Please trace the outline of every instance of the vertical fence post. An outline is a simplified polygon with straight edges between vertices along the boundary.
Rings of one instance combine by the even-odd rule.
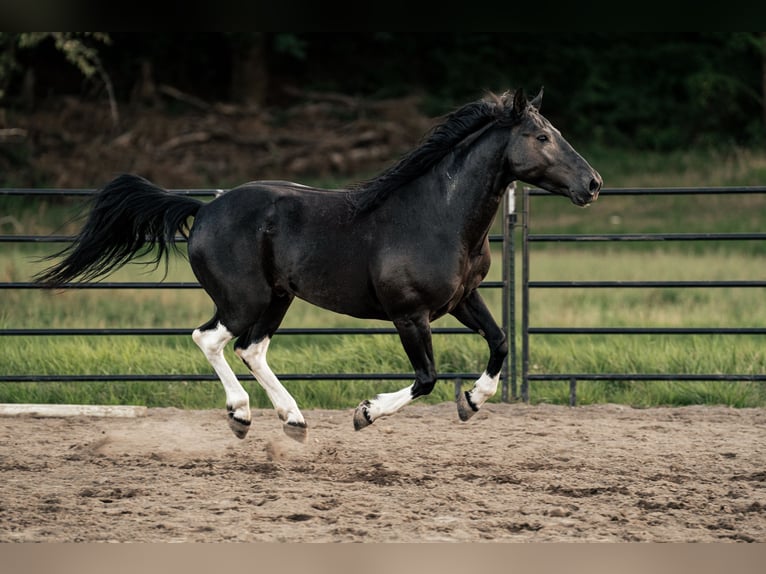
[[[516,339],[515,298],[515,228],[517,219],[515,194],[516,188],[516,182],[511,182],[506,191],[506,201],[504,205],[503,252],[503,282],[502,303],[503,325],[506,335],[509,341],[509,351],[503,367],[502,402],[509,402],[510,398],[517,399]]]
[[[529,382],[528,378],[529,372],[529,287],[529,244],[528,240],[529,230],[530,205],[529,196],[529,188],[522,186],[522,289],[522,374],[521,397],[525,403],[529,403]]]
[[[577,398],[577,378],[572,377],[569,382],[569,406],[572,407],[576,406]]]

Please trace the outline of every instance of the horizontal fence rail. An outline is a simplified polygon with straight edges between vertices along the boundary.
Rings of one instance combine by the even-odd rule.
[[[503,280],[497,281],[486,280],[480,285],[480,289],[502,289],[503,328],[515,337],[515,328],[508,318],[514,316],[508,297],[514,290],[514,270],[513,231],[516,221],[515,214],[507,211],[515,206],[511,202],[505,202],[503,217],[506,223],[501,234],[489,235],[489,243],[502,244],[503,256],[501,263]],[[84,382],[187,381],[217,381],[218,377],[212,372],[208,374],[75,374],[68,375],[26,374],[0,375],[0,382]],[[195,327],[179,328],[95,328],[0,328],[0,337],[125,336],[190,336]],[[118,289],[141,290],[202,290],[198,282],[156,281],[90,281],[79,283],[66,283],[55,290],[113,290]],[[381,373],[279,373],[280,379],[290,381],[413,380],[413,372],[399,373]],[[280,328],[276,334],[291,336],[346,336],[399,335],[394,327],[338,327],[334,328]],[[95,195],[95,189],[16,188],[0,190],[0,196],[39,198],[61,198],[70,197],[86,199]],[[20,234],[0,234],[0,244],[70,244],[76,237],[62,234],[34,235]],[[509,357],[501,373],[503,399],[508,401],[509,393],[516,395],[516,370]],[[169,189],[172,194],[212,199],[225,192],[219,189]],[[457,388],[462,382],[479,378],[482,373],[439,372],[439,379],[454,382]],[[9,281],[0,283],[0,290],[40,290],[42,286],[31,281]],[[433,335],[478,335],[465,327],[433,327]],[[251,374],[237,374],[241,380],[251,380]],[[179,236],[176,242],[185,243],[187,238]]]
[[[714,335],[718,334],[729,335],[737,334],[746,335],[759,335],[766,334],[766,328],[725,328],[721,327],[709,328],[698,327],[680,328],[658,327],[536,327],[530,327],[527,331],[531,334],[549,334],[553,335],[570,334],[582,334],[586,335],[601,334],[615,335],[624,334],[644,335],[657,334],[688,335]]]
[[[662,234],[610,234],[588,235],[542,234],[528,236],[528,242],[595,242],[618,241],[712,241],[722,241],[761,240],[766,239],[766,233],[670,233]]]
[[[35,382],[142,382],[151,381],[174,382],[196,382],[219,381],[216,374],[120,374],[98,375],[41,375],[16,375],[0,376],[0,382],[28,383]],[[285,381],[347,381],[413,380],[413,373],[279,373],[279,379]],[[480,373],[441,373],[438,377],[442,380],[448,380],[460,383],[478,378]],[[252,381],[252,374],[237,374],[238,379],[242,381]]]
[[[755,280],[753,281],[529,281],[528,286],[532,288],[626,288],[735,288],[758,287],[766,287],[766,281]]]
[[[42,336],[55,335],[78,336],[97,336],[101,335],[120,336],[137,336],[158,335],[171,336],[180,335],[189,336],[196,327],[186,328],[77,328],[37,329],[5,329],[0,331],[0,335],[15,336]],[[276,332],[280,335],[396,335],[397,331],[393,328],[355,328],[334,327],[330,328],[281,328]],[[457,327],[446,327],[444,328],[432,328],[432,334],[474,334],[470,329]]]
[[[559,381],[563,380],[586,381],[618,381],[622,382],[647,381],[691,382],[714,381],[745,382],[756,381],[766,381],[766,374],[668,374],[659,373],[655,374],[649,373],[617,374],[578,373],[562,374],[553,373],[551,374],[529,374],[527,379],[541,381]]]
[[[627,289],[682,288],[714,289],[727,288],[766,288],[766,280],[735,281],[730,280],[662,281],[530,281],[530,250],[533,243],[624,242],[654,242],[757,241],[766,241],[766,233],[757,232],[717,233],[667,233],[537,234],[532,232],[530,198],[535,196],[552,197],[548,192],[526,187],[522,189],[523,198],[522,249],[522,373],[521,398],[529,401],[529,381],[570,381],[570,405],[576,402],[576,381],[619,381],[624,382],[647,381],[766,381],[766,374],[676,373],[598,373],[576,372],[552,373],[529,373],[530,335],[676,335],[680,336],[697,335],[766,335],[766,327],[568,327],[532,326],[529,315],[529,302],[532,289]],[[694,196],[751,194],[766,195],[766,186],[746,186],[738,187],[663,188],[651,189],[637,188],[605,189],[600,193],[605,196]]]
[[[56,288],[56,290],[63,289],[71,290],[86,289],[196,289],[201,289],[200,283],[190,282],[84,282],[82,283],[66,283]],[[0,289],[40,289],[40,285],[32,282],[9,282],[5,283],[0,283]],[[480,287],[483,288],[500,288],[504,287],[504,282],[500,281],[484,281]]]

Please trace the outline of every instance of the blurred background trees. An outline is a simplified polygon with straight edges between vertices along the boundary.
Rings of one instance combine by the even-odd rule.
[[[578,149],[659,152],[695,149],[717,150],[766,149],[766,32],[539,33],[269,32],[108,32],[4,33],[0,33],[0,185],[96,185],[116,171],[134,170],[148,176],[155,172],[166,185],[232,184],[251,177],[353,177],[374,172],[414,145],[434,118],[489,91],[523,88],[532,94],[545,87],[543,112]]]
[[[484,91],[521,87],[533,92],[546,85],[546,112],[574,138],[595,138],[603,144],[658,149],[694,145],[763,144],[765,139],[766,37],[760,32],[623,33],[440,33],[210,33],[188,32],[140,33],[3,33],[0,37],[0,93],[4,107],[27,106],[55,94],[74,94],[86,98],[104,97],[119,103],[152,100],[158,85],[170,86],[203,100],[276,107],[297,91],[329,91],[354,97],[381,98],[421,92],[426,113],[440,114],[446,108],[477,97]]]

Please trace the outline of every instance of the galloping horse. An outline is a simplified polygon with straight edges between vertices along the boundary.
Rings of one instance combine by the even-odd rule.
[[[414,383],[398,391],[378,395],[359,404],[352,420],[357,431],[432,391],[437,379],[431,339],[431,322],[448,313],[485,339],[490,349],[487,367],[472,389],[459,394],[457,406],[460,419],[467,420],[496,392],[502,364],[508,352],[506,337],[476,290],[490,268],[488,233],[507,186],[517,179],[567,197],[577,206],[585,206],[597,198],[603,179],[539,111],[543,91],[530,102],[521,90],[500,96],[491,93],[448,114],[416,147],[379,176],[345,190],[325,190],[283,181],[253,181],[232,189],[208,203],[171,193],[135,175],[119,175],[96,195],[88,220],[72,244],[56,255],[65,258],[35,278],[45,286],[56,287],[74,279],[86,280],[101,277],[134,258],[154,251],[157,263],[175,246],[177,232],[188,236],[188,257],[196,278],[215,304],[215,316],[191,334],[224,385],[230,427],[238,438],[244,438],[252,421],[248,395],[224,357],[223,349],[235,337],[235,351],[268,394],[289,436],[305,441],[307,424],[297,404],[266,363],[268,347],[295,296],[319,307],[360,318],[391,320],[414,370]]]

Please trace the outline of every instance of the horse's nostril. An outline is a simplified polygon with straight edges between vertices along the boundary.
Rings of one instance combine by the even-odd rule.
[[[595,179],[591,179],[589,187],[589,191],[593,194],[597,193],[600,189],[602,184],[601,185],[601,181],[594,178]]]

